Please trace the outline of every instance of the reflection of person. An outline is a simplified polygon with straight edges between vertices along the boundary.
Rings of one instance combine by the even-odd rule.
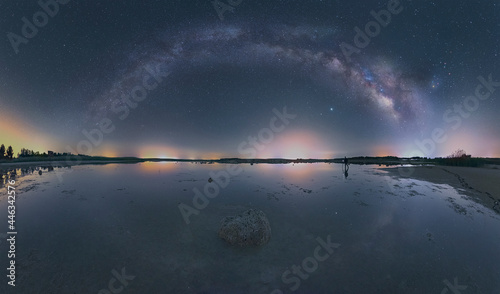
[[[348,177],[348,173],[349,167],[348,160],[345,156],[344,160],[343,169],[344,177],[346,178]]]

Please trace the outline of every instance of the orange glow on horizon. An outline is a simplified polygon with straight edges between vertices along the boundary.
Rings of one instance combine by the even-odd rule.
[[[262,152],[258,152],[258,158],[285,158],[289,159],[304,158],[304,159],[311,158],[324,158],[329,155],[333,157],[334,152],[329,150],[328,145],[324,143],[318,135],[310,131],[292,131],[292,132],[280,134],[276,134],[274,141],[269,143]]]
[[[284,178],[288,180],[301,181],[305,181],[309,182],[311,178],[314,178],[314,174],[321,170],[328,170],[335,171],[338,167],[332,164],[326,164],[322,163],[320,164],[312,163],[314,164],[306,163],[300,163],[296,164],[287,164],[283,165],[269,164],[256,164],[252,165],[264,174],[274,175],[277,173],[282,174]]]
[[[58,153],[57,142],[53,137],[49,136],[24,120],[22,120],[11,115],[6,111],[0,112],[0,137],[1,141],[0,144],[4,144],[6,149],[9,145],[13,147],[15,157],[20,152],[21,148],[25,148],[42,153],[51,150]]]
[[[376,146],[374,149],[375,154],[373,155],[378,157],[393,156],[398,156],[397,152],[395,152],[394,148],[391,146]],[[368,156],[367,154],[366,156]]]
[[[149,173],[155,173],[170,172],[176,170],[178,167],[178,163],[174,162],[141,162],[143,163],[139,163],[139,166],[142,171]]]
[[[447,141],[441,145],[438,149],[439,156],[445,157],[451,154],[458,149],[463,149],[468,155],[472,155],[472,157],[485,157],[498,158],[500,155],[499,151],[500,149],[500,142],[495,138],[482,139],[482,140],[473,139],[474,137],[465,132],[460,133],[449,137]]]
[[[180,155],[180,151],[172,147],[165,146],[159,145],[152,145],[150,146],[146,146],[139,150],[139,157],[144,158],[170,158],[177,159],[181,158]]]
[[[201,156],[199,159],[218,159],[226,157],[227,156],[223,156],[225,155],[219,152],[208,152]]]
[[[110,157],[120,157],[117,151],[111,148],[107,147],[102,150],[103,151],[97,152],[100,154],[98,154],[99,156]]]

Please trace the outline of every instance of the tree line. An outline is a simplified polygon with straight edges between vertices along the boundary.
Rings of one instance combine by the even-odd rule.
[[[24,148],[21,148],[20,154],[19,152],[18,154],[18,158],[27,157],[40,157],[57,156],[61,156],[72,155],[68,153],[58,153],[50,151],[47,154],[46,152],[40,153],[39,151],[35,151]]]
[[[0,159],[5,159],[3,158],[11,159],[13,159],[12,158],[14,154],[13,148],[10,146],[6,149],[4,145],[5,144],[1,144],[0,149]]]
[[[59,156],[63,156],[70,155],[72,154],[66,153],[58,153],[49,151],[49,153],[45,152],[41,153],[39,151],[35,151],[25,148],[21,148],[20,152],[16,154],[18,158],[37,157]],[[14,155],[14,151],[12,147],[13,146],[8,146],[6,149],[4,144],[0,144],[0,160],[5,159],[12,159]]]
[[[35,151],[24,148],[21,148],[21,152],[19,153],[18,154],[18,158],[23,157],[38,157],[42,156],[43,157],[48,156],[47,153],[41,153],[38,151],[35,152]]]

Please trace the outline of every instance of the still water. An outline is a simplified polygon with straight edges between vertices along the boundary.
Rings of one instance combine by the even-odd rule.
[[[0,293],[323,293],[500,293],[500,217],[495,212],[473,201],[450,186],[411,179],[390,178],[383,170],[370,166],[352,166],[346,179],[339,164],[239,165],[242,171],[214,190],[216,181],[209,185],[208,178],[235,166],[218,164],[206,165],[187,163],[141,163],[136,164],[85,165],[24,174],[16,170],[16,287],[7,286],[8,246],[4,228],[0,245],[1,266],[4,270]],[[272,229],[272,238],[266,245],[256,248],[231,247],[216,235],[223,217],[238,214],[250,208],[260,209],[267,215]],[[7,189],[5,185],[0,190],[0,219],[7,228]],[[193,203],[196,188],[201,194],[207,186],[211,197],[196,209]],[[179,208],[180,203],[194,208],[198,214],[189,214],[188,223]]]

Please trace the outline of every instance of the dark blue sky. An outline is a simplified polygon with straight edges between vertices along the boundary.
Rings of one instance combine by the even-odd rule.
[[[0,6],[0,25],[5,36],[0,43],[0,142],[13,145],[16,152],[22,147],[43,151],[48,149],[62,152],[70,150],[89,154],[182,157],[332,157],[364,155],[444,156],[459,148],[478,156],[500,156],[499,80],[498,57],[500,30],[498,4],[494,1],[359,1],[220,1],[237,4],[220,18],[211,1],[40,1],[49,5],[44,9],[35,1],[1,1]],[[289,119],[283,119],[283,112],[288,113]]]

